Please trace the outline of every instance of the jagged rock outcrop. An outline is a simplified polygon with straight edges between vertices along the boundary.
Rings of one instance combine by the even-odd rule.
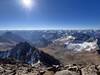
[[[14,60],[29,64],[31,64],[31,65],[39,62],[40,60],[40,63],[44,64],[42,65],[50,66],[55,65],[59,65],[60,63],[58,60],[51,56],[39,50],[34,47],[32,47],[29,43],[25,42],[23,42],[18,44],[17,43],[16,47],[10,50],[4,51],[0,51],[0,58],[3,59],[14,59]]]

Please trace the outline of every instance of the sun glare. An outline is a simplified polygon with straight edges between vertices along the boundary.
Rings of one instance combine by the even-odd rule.
[[[33,8],[31,7],[34,6],[34,0],[22,0],[23,7],[29,9]]]

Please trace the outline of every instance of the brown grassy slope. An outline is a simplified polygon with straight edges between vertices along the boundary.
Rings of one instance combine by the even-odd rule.
[[[41,50],[51,55],[60,60],[62,64],[66,65],[67,64],[85,64],[83,65],[88,64],[100,64],[100,56],[97,52],[96,50],[90,52],[84,51],[76,53],[70,51],[66,51],[63,47],[59,46],[48,46],[50,47],[42,48],[41,49]]]

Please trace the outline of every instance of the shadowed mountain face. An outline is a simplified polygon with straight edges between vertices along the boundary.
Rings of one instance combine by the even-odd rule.
[[[20,61],[24,63],[30,64],[34,64],[38,62],[39,61],[43,63],[43,64],[47,66],[58,65],[60,64],[58,60],[57,60],[51,56],[41,51],[40,51],[37,49],[31,46],[26,42],[22,43],[20,43],[16,45],[16,47],[8,51],[1,51],[0,54],[0,58],[3,59],[14,59]]]

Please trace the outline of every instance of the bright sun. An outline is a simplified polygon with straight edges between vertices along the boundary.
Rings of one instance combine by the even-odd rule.
[[[22,0],[23,7],[29,9],[33,8],[31,7],[34,6],[34,0]]]

